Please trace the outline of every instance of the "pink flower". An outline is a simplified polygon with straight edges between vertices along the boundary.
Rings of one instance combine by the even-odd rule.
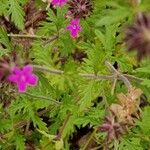
[[[80,20],[76,18],[77,19],[73,19],[69,22],[71,23],[66,27],[66,30],[70,30],[70,34],[72,38],[76,38],[77,37],[79,32],[81,32],[80,21]]]
[[[65,4],[68,0],[52,0],[52,4],[55,6],[61,6]]]
[[[38,81],[38,77],[32,73],[33,71],[33,70],[32,66],[28,65],[25,66],[21,69],[17,67],[14,68],[11,75],[8,76],[8,80],[17,84],[18,90],[18,91],[22,93],[26,91],[28,85],[31,86],[36,86]]]

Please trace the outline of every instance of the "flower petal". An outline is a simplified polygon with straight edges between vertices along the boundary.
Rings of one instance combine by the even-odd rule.
[[[52,0],[52,5],[56,6],[60,6],[64,5],[67,1],[68,0]]]
[[[71,32],[71,36],[74,38],[75,38],[79,35],[78,34],[76,31],[72,30]]]
[[[17,82],[18,78],[18,75],[10,74],[12,75],[9,75],[7,79],[12,82]]]
[[[33,67],[31,65],[27,65],[23,67],[23,73],[26,74],[31,74],[33,70]]]
[[[38,81],[38,77],[37,76],[33,74],[34,75],[29,76],[27,80],[27,83],[32,86],[36,86]]]
[[[19,75],[20,73],[21,75],[22,70],[17,67],[15,67],[12,72],[15,74]]]
[[[79,25],[80,21],[80,19],[76,18],[74,21],[75,24],[78,25]]]
[[[17,83],[18,91],[18,92],[22,93],[26,92],[27,87],[26,82],[21,81]]]
[[[66,28],[66,30],[72,30],[72,26],[70,25],[69,24]]]

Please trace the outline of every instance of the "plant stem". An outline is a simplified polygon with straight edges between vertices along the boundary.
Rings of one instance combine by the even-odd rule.
[[[27,135],[29,130],[30,125],[30,121],[28,121],[25,128],[25,135]]]
[[[116,77],[113,75],[101,75],[89,74],[85,74],[79,73],[80,76],[83,77],[91,79],[105,80],[112,80]]]
[[[59,102],[54,99],[42,96],[39,96],[35,95],[25,92],[24,94],[27,96],[37,99],[41,99],[48,100],[58,105],[61,103]]]
[[[71,113],[68,113],[63,123],[62,127],[61,127],[57,136],[57,140],[60,140],[62,138],[63,132],[71,116]]]
[[[144,80],[144,79],[136,77],[132,75],[127,74],[123,74],[124,76],[130,80],[134,80],[139,82],[143,82]]]
[[[38,39],[49,40],[49,42],[51,42],[58,38],[58,36],[54,36],[50,38],[45,36],[41,36],[29,34],[14,34],[10,33],[12,34],[6,34],[10,37],[19,38],[25,38]]]
[[[99,149],[103,147],[101,145],[96,147],[95,147],[89,150],[101,150]]]
[[[112,72],[112,73],[117,75],[118,77],[118,79],[122,80],[128,89],[129,90],[133,89],[132,88],[132,86],[128,79],[122,74],[118,71],[115,69],[113,65],[106,61],[105,64]]]
[[[80,149],[82,150],[86,150],[88,146],[91,141],[97,130],[96,127],[93,132],[91,134],[89,138],[85,144],[83,148]]]
[[[48,37],[41,36],[29,34],[15,34],[9,33],[11,34],[6,34],[10,37],[21,38],[29,38],[42,39],[48,39]]]
[[[112,85],[111,94],[113,97],[115,89],[117,81],[117,78],[115,78]]]
[[[79,76],[84,77],[90,79],[106,80],[112,80],[116,77],[113,75],[101,75],[89,74],[79,73]],[[44,66],[37,65],[33,65],[33,67],[36,71],[37,70],[50,73],[53,74],[59,75],[64,74],[64,71],[53,69],[48,68]]]
[[[115,74],[111,75],[99,75],[91,74],[79,73],[79,76],[84,77],[88,79],[99,80],[113,80],[117,78],[118,74],[120,76],[122,76],[120,75],[125,76],[121,78],[122,79],[128,83],[126,84],[130,84],[127,82],[130,82],[125,80],[129,80],[127,79],[132,80],[135,80],[141,82],[143,81],[143,79],[136,77],[132,75],[124,74],[119,73],[113,66],[109,63],[109,66],[110,64],[112,69],[112,66],[114,71],[115,69],[115,73],[117,73],[117,75]],[[53,74],[60,75],[64,74],[64,71],[55,69],[52,69],[45,66],[35,65],[33,65],[33,68],[38,71],[49,72],[47,73]],[[127,78],[125,79],[123,78]]]
[[[133,76],[134,75],[123,74],[116,70],[110,63],[106,61],[105,64],[112,72],[114,74],[110,75],[99,75],[91,74],[79,73],[79,76],[89,79],[98,80],[111,80],[115,81],[113,83],[112,92],[111,92],[113,95],[115,88],[115,87],[117,80],[118,79],[122,80],[128,89],[129,90],[133,89],[132,88],[132,86],[129,80],[136,80],[140,82],[144,81],[143,80],[143,79]],[[33,65],[33,68],[38,71],[47,72],[51,74],[60,75],[64,74],[64,71],[55,69],[51,69],[45,66],[35,65]],[[45,97],[43,96],[39,96],[33,95],[29,93],[26,93],[26,95],[31,96],[35,98],[39,98],[49,100],[55,103],[60,104],[60,102],[58,102],[50,98]]]
[[[33,67],[36,71],[37,70],[50,73],[52,74],[56,74],[60,75],[64,73],[64,71],[53,69],[48,68],[44,66],[37,65],[33,65]]]

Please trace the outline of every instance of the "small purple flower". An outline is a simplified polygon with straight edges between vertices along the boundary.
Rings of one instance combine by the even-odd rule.
[[[52,0],[53,7],[54,6],[62,6],[69,0]]]
[[[70,30],[70,34],[72,38],[76,38],[77,37],[79,32],[81,32],[80,21],[80,20],[76,18],[77,19],[73,19],[69,22],[71,23],[66,27],[66,30]]]
[[[8,80],[17,84],[18,90],[21,93],[25,92],[27,88],[27,86],[36,86],[38,81],[38,77],[32,73],[33,71],[33,70],[32,66],[28,65],[25,66],[21,69],[17,67],[14,68],[11,75],[8,76]]]

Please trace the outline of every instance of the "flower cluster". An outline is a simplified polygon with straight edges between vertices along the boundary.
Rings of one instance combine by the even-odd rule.
[[[125,41],[129,51],[136,50],[137,50],[137,58],[139,62],[143,57],[144,56],[150,55],[150,14],[141,13],[140,12],[137,16],[135,21],[134,24],[127,29],[126,34]]]
[[[8,76],[8,80],[12,82],[17,84],[18,89],[19,93],[20,91],[21,93],[26,91],[28,85],[29,86],[35,86],[37,85],[38,77],[32,73],[33,71],[33,70],[32,66],[28,65],[25,66],[21,69],[17,67],[15,67],[12,71],[12,72],[13,73]]]
[[[69,22],[71,23],[66,27],[66,30],[70,30],[70,34],[72,38],[76,38],[77,37],[79,32],[81,32],[80,21],[80,20],[76,18],[77,19],[73,19]]]
[[[9,94],[7,95],[10,95],[16,92],[16,89],[13,88],[14,84],[10,84],[12,85],[9,87],[7,86],[9,85],[8,81],[17,84],[18,91],[21,92],[25,92],[27,88],[28,85],[32,86],[36,86],[38,79],[38,77],[33,74],[32,73],[33,69],[32,66],[26,64],[32,63],[31,62],[30,58],[26,57],[26,56],[22,58],[20,54],[15,51],[14,51],[6,55],[4,55],[0,60],[0,81],[2,86],[0,88],[1,91],[4,91],[6,86],[8,90],[7,90],[4,92]],[[22,69],[18,66],[23,66],[23,68]],[[2,88],[3,86],[3,90]]]
[[[67,3],[69,7],[69,11],[67,12],[65,16],[70,19],[70,23],[71,24],[67,25],[66,30],[69,30],[70,32],[70,36],[73,38],[77,38],[79,34],[79,32],[81,32],[80,20],[78,19],[82,16],[83,17],[88,16],[89,12],[90,11],[87,11],[91,9],[91,5],[88,1],[84,0],[74,0],[70,1],[66,0],[47,0],[47,1],[50,6],[50,2],[54,7],[58,6],[61,7],[65,4]]]

